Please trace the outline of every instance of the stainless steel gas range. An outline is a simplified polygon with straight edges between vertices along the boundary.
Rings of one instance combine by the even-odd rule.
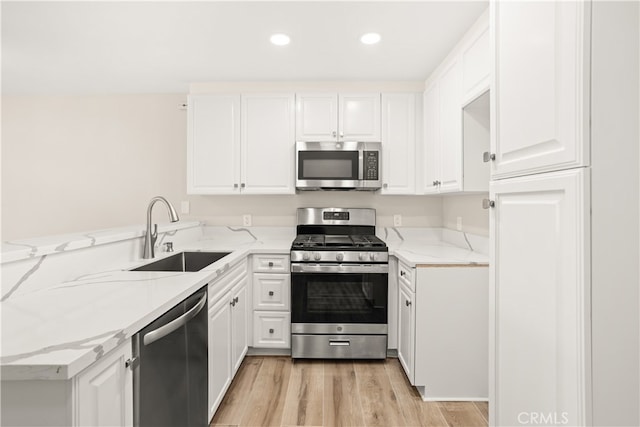
[[[315,208],[300,208],[297,212],[297,235],[291,247],[291,299],[292,303],[291,330],[292,358],[303,358],[381,359],[386,357],[387,342],[388,270],[388,249],[385,243],[375,236],[375,209]]]

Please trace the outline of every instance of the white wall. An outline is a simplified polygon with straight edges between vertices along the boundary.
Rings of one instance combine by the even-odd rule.
[[[442,225],[442,202],[440,197],[426,196],[384,196],[368,193],[311,192],[290,196],[186,196],[186,111],[178,109],[178,104],[186,102],[186,94],[158,94],[150,95],[55,96],[2,96],[2,240],[11,240],[145,223],[147,201],[154,195],[164,195],[180,210],[180,201],[187,200],[191,202],[191,213],[181,217],[203,219],[213,225],[242,225],[241,214],[251,214],[255,226],[295,226],[295,208],[306,206],[372,207],[378,209],[378,224],[391,227],[393,214],[403,215],[403,226],[425,226],[438,227]],[[165,221],[166,213],[161,207],[154,215],[159,221]]]
[[[480,193],[478,194],[452,195],[443,197],[442,204],[443,222],[442,226],[450,229],[457,230],[457,218],[462,217],[462,227],[461,231],[484,236],[489,236],[489,209],[482,209],[482,198],[488,198],[488,193]]]
[[[148,199],[157,194],[163,194],[176,203],[185,197],[185,168],[186,112],[177,109],[177,104],[186,100],[186,95],[129,95],[125,96],[2,96],[2,239],[7,240],[144,223]]]

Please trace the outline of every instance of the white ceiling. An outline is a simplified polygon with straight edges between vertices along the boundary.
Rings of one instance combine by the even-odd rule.
[[[173,2],[159,1],[61,2],[1,1],[2,59],[2,92],[17,94],[142,93],[187,93],[190,83],[225,81],[417,81],[425,79],[477,18],[488,6],[488,1],[447,1],[283,1],[219,1]],[[269,44],[269,36],[277,31],[291,35],[292,43],[284,48]],[[373,31],[379,32],[383,39],[378,45],[366,46],[359,42],[360,34]]]

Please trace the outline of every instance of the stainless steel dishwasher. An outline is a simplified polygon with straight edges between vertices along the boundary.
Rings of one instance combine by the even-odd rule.
[[[146,427],[169,426],[175,427],[190,426],[206,426],[208,422],[208,388],[207,384],[208,372],[208,341],[207,292],[206,286],[177,305],[136,334],[133,340],[134,367],[133,372],[134,398],[134,426]]]

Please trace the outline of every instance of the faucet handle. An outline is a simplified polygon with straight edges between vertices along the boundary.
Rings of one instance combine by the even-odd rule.
[[[165,251],[168,252],[174,252],[173,246],[173,242],[166,242],[164,243],[165,247]]]

